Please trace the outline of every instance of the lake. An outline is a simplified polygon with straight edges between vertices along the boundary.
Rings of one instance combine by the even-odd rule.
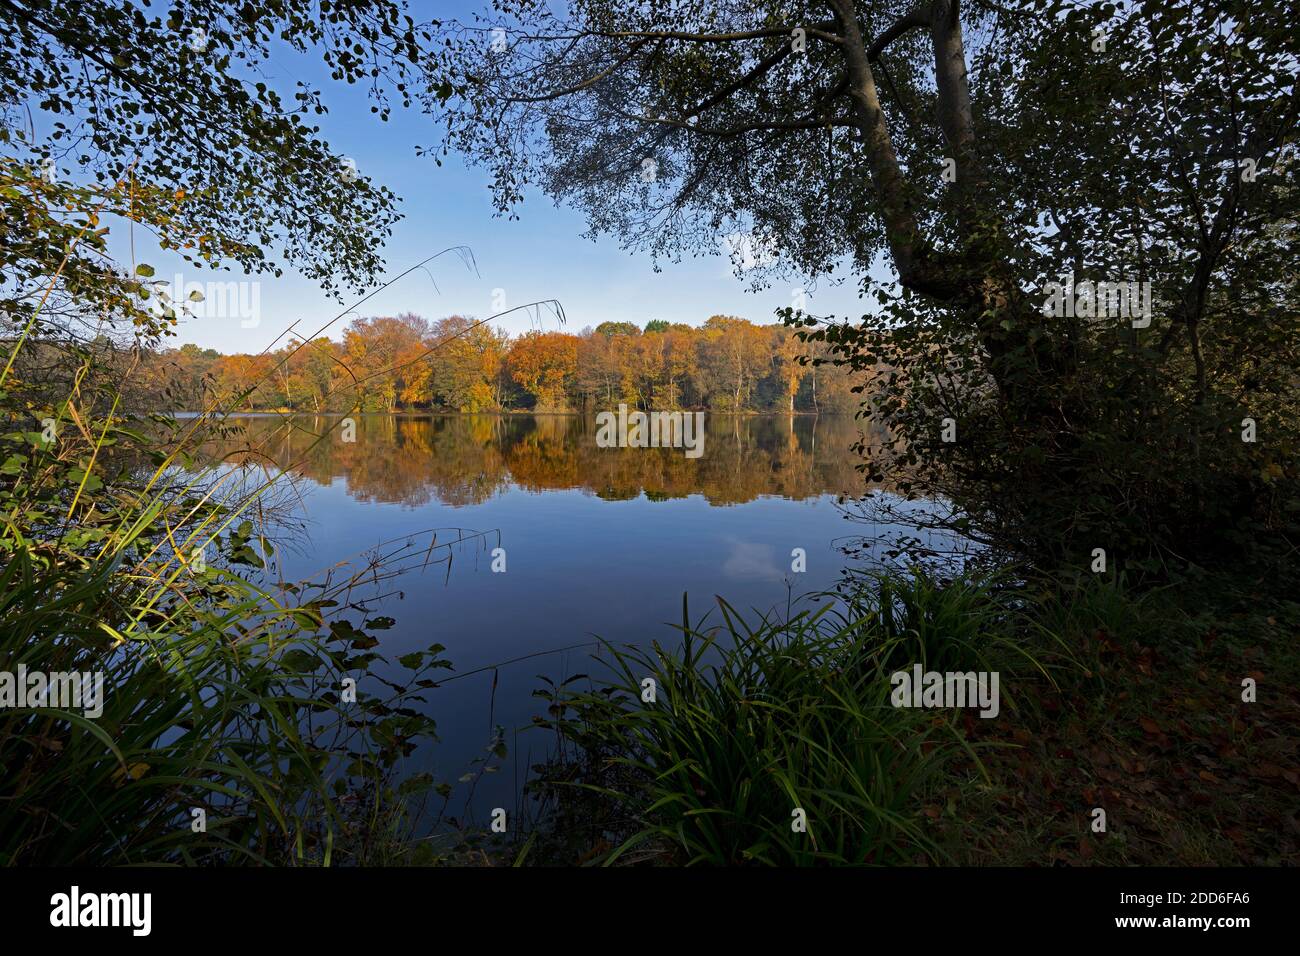
[[[853,450],[861,425],[851,417],[725,416],[705,417],[702,455],[689,459],[680,448],[601,448],[594,418],[577,416],[355,416],[355,434],[345,433],[336,417],[255,415],[233,419],[241,432],[206,450],[230,463],[289,477],[268,499],[280,531],[275,572],[292,581],[365,566],[367,552],[403,550],[405,574],[357,586],[350,598],[396,621],[377,649],[390,659],[438,642],[455,666],[451,679],[427,694],[442,740],[410,759],[442,780],[456,782],[484,752],[497,725],[505,727],[509,757],[475,784],[471,808],[480,820],[494,806],[513,808],[527,767],[545,755],[550,736],[527,727],[545,704],[531,694],[542,680],[590,670],[593,647],[556,651],[602,638],[619,643],[672,642],[686,593],[694,621],[715,606],[715,594],[742,610],[785,610],[789,598],[835,586],[846,563],[843,545],[874,530],[850,518],[837,499],[866,490]]]

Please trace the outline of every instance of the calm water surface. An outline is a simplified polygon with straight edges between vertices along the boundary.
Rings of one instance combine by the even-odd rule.
[[[515,787],[550,744],[544,732],[524,729],[545,705],[532,695],[543,674],[554,678],[592,669],[591,648],[544,654],[493,669],[493,665],[602,637],[617,643],[672,642],[686,593],[693,621],[715,606],[715,594],[744,609],[784,609],[789,597],[834,586],[846,561],[840,546],[873,530],[848,519],[836,499],[865,490],[852,446],[861,426],[850,417],[707,417],[702,457],[688,460],[681,449],[598,448],[594,419],[573,416],[374,416],[357,416],[355,442],[343,442],[339,429],[317,441],[338,419],[322,416],[248,416],[230,441],[208,449],[232,463],[284,471],[294,479],[273,497],[301,527],[281,537],[277,571],[289,580],[365,567],[366,555],[384,542],[413,543],[422,554],[439,528],[428,566],[356,590],[352,597],[397,620],[377,648],[390,659],[441,642],[459,674],[487,668],[426,693],[443,742],[411,759],[453,783],[483,754],[497,724],[505,727],[510,754],[498,773],[478,781],[472,803],[477,817],[493,806],[515,807]],[[806,553],[806,572],[792,573],[794,548]],[[493,573],[493,548],[504,548],[505,573]]]

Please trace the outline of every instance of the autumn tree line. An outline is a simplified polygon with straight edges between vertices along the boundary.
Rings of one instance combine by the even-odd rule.
[[[340,339],[291,340],[277,352],[226,355],[191,344],[146,354],[139,375],[147,401],[170,410],[197,410],[236,396],[238,410],[346,411],[387,412],[418,410],[472,412],[519,410],[566,412],[612,407],[620,403],[643,409],[692,408],[728,412],[851,413],[860,402],[851,374],[843,368],[817,364],[827,349],[823,343],[803,342],[793,330],[780,324],[761,326],[739,317],[716,315],[699,327],[653,320],[642,329],[629,322],[605,322],[577,333],[535,330],[516,336],[459,315],[431,321],[410,312],[390,317],[356,318]]]

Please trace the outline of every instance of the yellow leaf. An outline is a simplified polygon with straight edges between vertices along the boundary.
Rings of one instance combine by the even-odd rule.
[[[114,780],[120,784],[128,776],[133,780],[139,780],[148,772],[149,768],[148,764],[141,762],[137,762],[126,768],[119,768],[115,771],[113,776]]]

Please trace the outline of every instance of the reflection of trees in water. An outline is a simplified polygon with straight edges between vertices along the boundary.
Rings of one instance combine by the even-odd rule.
[[[644,493],[654,501],[697,494],[718,505],[741,503],[765,495],[799,499],[826,494],[855,494],[864,487],[851,446],[859,438],[859,423],[847,416],[706,416],[703,455],[688,460],[683,449],[598,448],[594,419],[574,416],[450,416],[406,417],[370,415],[356,417],[356,442],[346,443],[339,428],[318,440],[339,419],[322,416],[245,418],[243,434],[236,440],[209,444],[207,452],[223,454],[232,462],[253,459],[252,448],[289,470],[326,486],[343,476],[353,498],[418,506],[434,500],[457,506],[485,502],[513,483],[528,490],[582,489],[608,499],[630,499]]]

